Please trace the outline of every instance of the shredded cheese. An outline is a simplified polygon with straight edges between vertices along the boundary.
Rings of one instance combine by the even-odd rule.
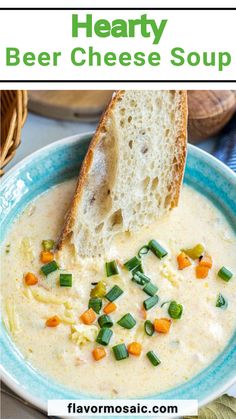
[[[8,298],[6,301],[6,309],[7,321],[7,325],[11,333],[14,334],[18,333],[20,330],[19,318],[16,311],[15,306],[15,305],[12,299]]]
[[[70,337],[72,341],[73,342],[79,346],[81,346],[89,342],[93,342],[94,341],[96,337],[98,332],[98,328],[97,327],[93,325],[88,325],[76,324],[71,326],[71,332]]]

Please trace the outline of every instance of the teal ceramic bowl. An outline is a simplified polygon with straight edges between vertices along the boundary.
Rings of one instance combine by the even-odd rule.
[[[91,133],[64,139],[53,143],[29,156],[17,165],[5,175],[2,181],[0,190],[1,194],[1,235],[3,241],[12,223],[30,201],[53,186],[77,175],[91,138]],[[47,410],[47,399],[87,399],[92,397],[87,394],[75,393],[59,385],[37,371],[28,364],[18,351],[3,325],[1,323],[0,338],[2,353],[2,376],[5,383],[21,396],[43,410]],[[191,145],[188,148],[188,155],[184,181],[208,197],[225,215],[232,226],[236,229],[236,176],[230,169],[208,154]],[[150,396],[153,399],[198,399],[200,406],[216,398],[234,383],[236,376],[236,331],[225,349],[209,366],[196,376],[187,382],[168,391]]]

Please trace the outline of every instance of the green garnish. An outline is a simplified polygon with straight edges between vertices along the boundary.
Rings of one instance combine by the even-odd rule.
[[[233,274],[233,273],[224,266],[218,271],[218,276],[222,279],[227,282],[232,278]]]
[[[106,273],[107,277],[114,276],[112,275],[117,275],[119,273],[118,268],[116,262],[116,261],[112,260],[114,261],[108,262],[106,263],[105,266]]]
[[[125,344],[122,343],[117,345],[112,348],[113,350],[114,355],[117,361],[119,361],[125,359],[129,357],[129,354],[125,345]]]
[[[186,254],[192,259],[197,259],[204,253],[205,249],[203,245],[201,244],[197,244],[193,248],[185,249],[181,250]]]
[[[132,271],[134,269],[135,269],[141,265],[141,260],[136,256],[135,256],[129,260],[128,261],[124,263],[124,267],[125,266],[127,270]]]
[[[169,304],[168,312],[171,318],[176,319],[180,319],[182,315],[183,310],[183,306],[175,301],[171,301],[170,306]]]
[[[117,323],[121,326],[127,329],[131,329],[136,325],[136,321],[130,313],[128,313],[124,315]]]
[[[140,258],[144,255],[148,253],[150,249],[149,250],[149,246],[145,245],[142,247],[141,247],[138,253],[139,258]]]
[[[143,291],[147,294],[151,296],[154,296],[156,293],[158,289],[158,287],[152,283],[150,282],[148,283],[144,286]]]
[[[44,251],[48,251],[52,250],[55,246],[55,241],[53,240],[47,239],[49,240],[43,240],[42,242],[42,246]]]
[[[166,301],[161,304],[161,308],[166,304],[171,302],[171,300],[167,300],[169,301]]]
[[[111,302],[115,301],[119,296],[123,294],[124,291],[118,286],[116,284],[105,296],[105,298],[109,300]]]
[[[154,333],[154,326],[150,320],[146,320],[144,324],[144,329],[146,333],[148,336],[152,336]]]
[[[143,305],[146,311],[150,309],[155,306],[158,302],[159,298],[157,295],[153,295],[155,296],[150,297],[144,301],[143,300]]]
[[[65,274],[61,273],[59,278],[60,286],[63,287],[72,287],[72,274],[69,273]]]
[[[224,310],[228,307],[228,303],[226,299],[224,298],[222,294],[219,293],[217,299],[216,303],[216,307],[218,307]]]
[[[148,244],[148,246],[153,253],[160,259],[161,259],[169,253],[155,240],[151,240]]]
[[[149,278],[141,272],[138,271],[133,273],[132,281],[133,281],[140,285],[144,285],[148,283],[149,281],[150,283],[150,278]]]
[[[131,273],[133,274],[131,275],[133,275],[138,272],[143,273],[144,273],[143,268],[141,262],[140,265],[138,265],[133,269]]]
[[[106,286],[104,282],[103,281],[99,281],[93,289],[91,290],[90,295],[91,297],[96,298],[101,298],[105,297],[106,293]]]
[[[99,298],[90,298],[88,306],[88,308],[92,308],[97,314],[99,314],[102,307],[102,300]]]
[[[110,317],[110,316],[103,314],[105,315],[101,315],[98,319],[99,326],[102,328],[105,327],[109,328],[113,326],[113,323]]]
[[[56,261],[54,259],[53,261],[48,263],[44,265],[40,268],[41,272],[46,276],[55,271],[59,269],[59,267]]]
[[[154,352],[152,351],[148,351],[146,355],[151,363],[152,363],[153,366],[158,366],[161,362]]]
[[[110,328],[102,327],[99,332],[97,337],[96,342],[104,346],[106,346],[108,345],[113,334],[112,330]]]

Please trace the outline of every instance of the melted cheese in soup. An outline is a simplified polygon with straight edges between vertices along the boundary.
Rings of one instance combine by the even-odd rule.
[[[13,225],[5,242],[2,255],[2,290],[4,321],[17,346],[27,361],[40,372],[76,391],[107,397],[138,397],[154,394],[171,388],[188,380],[211,363],[227,344],[235,329],[236,282],[233,277],[228,283],[217,277],[217,272],[223,265],[229,267],[232,272],[236,272],[236,241],[232,229],[222,214],[204,197],[189,187],[183,186],[179,207],[153,225],[133,235],[125,234],[116,237],[104,259],[74,260],[73,256],[64,268],[73,275],[73,286],[69,288],[60,287],[58,283],[59,270],[45,277],[40,272],[41,263],[39,257],[42,239],[56,239],[63,223],[63,219],[75,187],[74,181],[69,181],[51,189],[29,205]],[[168,251],[168,255],[160,261],[151,251],[142,258],[145,273],[158,288],[159,303],[147,312],[147,318],[152,321],[157,318],[168,317],[168,303],[161,307],[162,302],[174,300],[183,305],[183,314],[180,320],[173,320],[169,334],[154,333],[152,337],[145,335],[142,303],[148,297],[139,286],[130,280],[131,276],[127,270],[119,267],[119,275],[107,278],[104,269],[105,262],[115,259],[124,262],[133,257],[144,244],[148,243],[150,239],[156,239]],[[110,315],[114,323],[113,336],[106,349],[107,356],[98,362],[94,361],[92,354],[99,328],[97,322],[88,326],[81,323],[80,315],[87,309],[92,283],[105,280],[107,291],[116,283],[125,292],[116,300],[117,310]],[[197,243],[203,243],[213,260],[213,266],[206,279],[196,279],[195,262],[183,271],[178,270],[176,258],[182,248],[192,247]],[[132,356],[119,362],[115,360],[111,347],[119,343],[128,344],[135,341],[142,344],[142,353],[140,357]],[[129,331],[115,323],[129,311],[136,320],[136,326]],[[40,279],[37,285],[25,286],[24,273],[31,271]],[[162,362],[155,368],[145,355],[150,350],[154,351]],[[62,322],[55,328],[45,327],[46,320],[56,314]],[[229,302],[226,310],[216,307],[216,301],[220,292]]]

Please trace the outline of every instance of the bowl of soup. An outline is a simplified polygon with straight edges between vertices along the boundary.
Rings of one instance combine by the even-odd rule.
[[[4,382],[21,396],[46,411],[48,399],[135,398],[166,399],[197,399],[201,406],[220,395],[235,381],[236,305],[236,176],[231,170],[208,154],[189,144],[183,187],[178,207],[150,226],[134,234],[124,233],[115,237],[107,253],[101,257],[78,260],[71,255],[64,257],[54,255],[53,247],[58,238],[75,189],[76,178],[92,137],[90,133],[62,139],[30,155],[6,174],[1,182],[1,255],[2,319],[1,326],[2,372]]]

